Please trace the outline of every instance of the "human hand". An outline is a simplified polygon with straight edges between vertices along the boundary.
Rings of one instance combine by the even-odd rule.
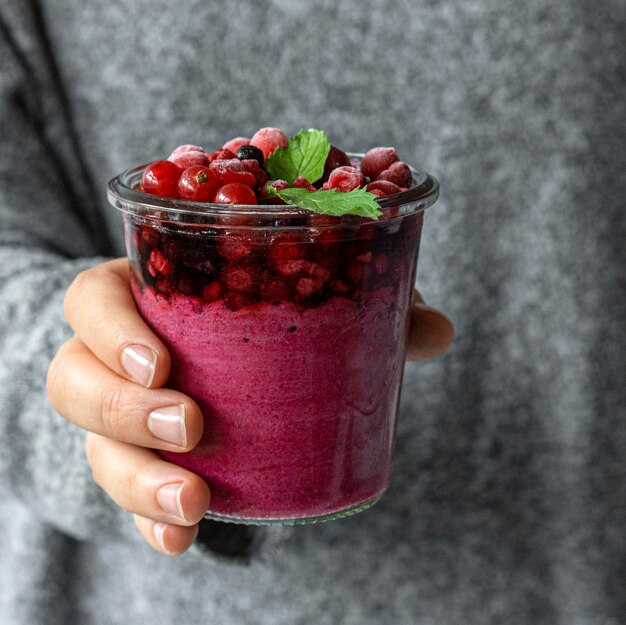
[[[88,432],[86,444],[87,457],[95,480],[120,507],[130,511],[140,532],[153,548],[168,555],[179,555],[188,549],[197,536],[198,523],[209,506],[210,490],[200,477],[159,457],[153,450],[188,451],[199,442],[203,429],[203,419],[198,405],[186,395],[163,387],[169,375],[170,359],[166,348],[138,314],[130,290],[128,261],[123,258],[104,263],[80,274],[68,289],[65,300],[65,315],[76,335],[63,345],[51,363],[48,374],[48,392],[51,403],[58,413]],[[411,312],[411,328],[407,349],[407,359],[422,360],[442,353],[450,343],[453,332],[451,323],[440,313],[424,305],[417,290]]]

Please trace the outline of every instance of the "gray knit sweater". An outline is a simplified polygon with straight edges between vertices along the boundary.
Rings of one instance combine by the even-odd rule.
[[[0,5],[0,539],[0,624],[5,625],[161,624],[211,625],[616,625],[626,622],[626,423],[623,368],[624,240],[624,81],[620,68],[624,31],[623,0],[553,2],[506,0],[321,0],[116,0],[1,0]],[[428,302],[447,311],[457,327],[457,339],[446,357],[406,368],[392,487],[375,508],[351,518],[312,526],[238,531],[218,523],[203,524],[202,539],[177,560],[154,553],[137,534],[128,513],[118,509],[93,482],[83,451],[84,433],[52,412],[43,386],[49,360],[70,333],[62,315],[63,291],[79,270],[123,252],[119,215],[105,203],[106,180],[128,166],[166,155],[176,144],[192,142],[212,147],[268,124],[291,133],[308,126],[326,129],[334,144],[360,152],[377,145],[394,145],[403,158],[439,176],[443,195],[426,217],[417,280]]]

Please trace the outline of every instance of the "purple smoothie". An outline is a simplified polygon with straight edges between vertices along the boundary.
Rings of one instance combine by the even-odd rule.
[[[161,455],[203,476],[212,488],[211,514],[262,520],[310,518],[335,514],[377,499],[388,485],[394,441],[395,410],[398,400],[404,354],[408,298],[400,302],[391,288],[376,290],[359,302],[337,296],[317,307],[303,310],[289,302],[262,303],[232,312],[221,300],[204,306],[184,295],[160,299],[150,287],[142,292],[133,285],[139,310],[170,350],[173,372],[170,384],[197,399],[207,424],[202,441],[191,453]]]

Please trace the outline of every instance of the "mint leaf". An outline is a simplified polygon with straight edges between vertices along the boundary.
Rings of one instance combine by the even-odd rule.
[[[300,188],[291,188],[280,191],[273,190],[272,195],[276,195],[286,202],[318,213],[334,216],[354,215],[376,219],[383,214],[376,200],[377,196],[366,191],[364,187],[347,192],[340,192],[335,189],[321,190],[314,192]]]
[[[322,178],[325,162],[330,150],[330,145],[327,135],[322,131],[314,129],[300,131],[297,135],[290,138],[286,148],[277,148],[266,160],[266,170],[271,179],[283,179],[291,185],[298,176],[304,176],[311,184]]]

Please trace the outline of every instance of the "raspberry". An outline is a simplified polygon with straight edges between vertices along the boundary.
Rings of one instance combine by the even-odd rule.
[[[268,181],[261,189],[261,197],[264,204],[280,205],[284,205],[286,203],[278,197],[274,197],[269,195],[269,186],[273,187],[276,191],[280,191],[289,188],[290,186],[286,181],[279,179],[278,180]]]
[[[412,176],[410,168],[403,161],[397,161],[379,174],[376,181],[389,181],[401,187],[411,187],[412,183]]]
[[[322,289],[324,284],[322,280],[315,278],[300,278],[297,282],[295,287],[298,294],[304,298],[310,297],[312,295],[316,292]]]
[[[200,152],[205,153],[202,147],[190,144],[185,144],[176,148],[170,155],[167,160],[171,161],[176,157],[184,153],[189,152]]]
[[[150,226],[143,226],[141,229],[141,237],[148,245],[153,246],[158,245],[160,238],[160,233],[154,228]]]
[[[237,157],[242,160],[249,160],[251,159],[257,161],[260,167],[264,167],[264,155],[261,149],[253,145],[248,144],[240,147],[236,152]]]
[[[176,281],[176,287],[178,291],[186,295],[193,295],[197,289],[197,285],[193,277],[188,274],[184,273],[179,275]]]
[[[247,294],[242,293],[238,292],[231,292],[226,294],[225,298],[225,302],[227,306],[230,310],[235,311],[239,310],[244,307],[254,303],[253,297]]]
[[[216,160],[228,160],[236,158],[236,154],[228,149],[223,148],[207,154],[207,157],[211,163]]]
[[[214,199],[214,202],[220,204],[232,204],[255,205],[257,204],[256,196],[250,187],[240,183],[231,183],[223,186],[219,189]]]
[[[350,166],[342,166],[332,171],[328,180],[323,186],[324,189],[332,189],[334,188],[341,192],[348,192],[364,185],[363,175],[356,169]]]
[[[195,165],[209,166],[210,162],[207,156],[204,152],[190,150],[168,158],[169,161],[174,163],[180,167],[183,170]]]
[[[267,183],[269,179],[267,174],[264,169],[259,169],[257,173],[255,174],[256,184],[257,189],[263,189]]]
[[[211,202],[221,184],[220,180],[215,172],[204,166],[191,166],[184,171],[180,178],[178,185],[178,194],[180,198],[193,201],[204,202]]]
[[[254,284],[251,272],[243,267],[229,267],[222,272],[221,279],[223,286],[229,290],[246,293],[250,293],[254,288]]]
[[[373,180],[377,179],[380,173],[387,169],[393,163],[399,160],[398,156],[395,149],[390,147],[377,147],[368,151],[364,156],[361,162],[360,168],[363,175],[369,177]]]
[[[148,269],[152,276],[154,277],[158,274],[165,276],[171,275],[173,271],[173,267],[171,263],[163,253],[158,248],[154,248],[150,253]]]
[[[268,302],[277,302],[289,300],[292,296],[292,293],[288,285],[282,280],[267,274],[262,279],[259,289],[261,299]]]
[[[292,186],[295,188],[302,188],[307,189],[312,192],[315,192],[317,189],[311,184],[308,181],[304,176],[298,176],[294,181]]]
[[[265,127],[258,130],[253,136],[250,141],[250,145],[258,147],[263,153],[265,159],[278,148],[286,148],[288,144],[288,139],[284,132],[277,128],[269,127]]]
[[[152,163],[146,167],[143,173],[141,183],[145,192],[164,197],[177,198],[178,181],[183,171],[177,165],[169,161],[160,160]]]
[[[374,192],[379,191],[378,195],[381,197],[401,192],[402,190],[399,186],[394,183],[387,180],[378,180],[368,184],[366,190],[369,192]]]
[[[230,140],[223,145],[222,148],[230,151],[231,153],[236,154],[239,149],[243,146],[249,144],[250,139],[245,137],[237,137]]]
[[[237,261],[242,259],[252,251],[252,246],[251,242],[240,235],[236,234],[228,234],[219,239],[217,245],[218,251],[222,257],[229,261]]]
[[[345,152],[336,147],[331,145],[329,153],[325,162],[323,175],[321,179],[322,182],[326,182],[332,171],[339,167],[351,165],[351,161]]]

